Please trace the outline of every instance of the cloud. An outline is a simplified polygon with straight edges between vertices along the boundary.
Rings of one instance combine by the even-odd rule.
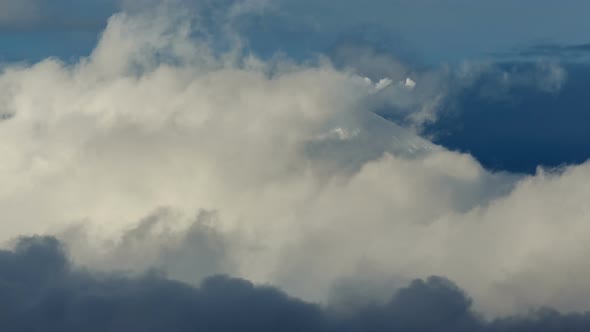
[[[254,330],[259,331],[384,331],[541,331],[586,330],[590,322],[588,314],[561,314],[554,310],[546,309],[522,316],[508,316],[490,321],[485,320],[471,309],[472,300],[459,288],[450,281],[441,277],[430,277],[425,280],[417,279],[395,292],[385,304],[365,306],[353,312],[343,313],[291,297],[280,290],[269,286],[257,286],[248,281],[221,276],[210,277],[202,282],[198,288],[168,279],[154,271],[135,277],[118,274],[98,274],[71,266],[62,244],[53,237],[29,237],[18,240],[13,250],[0,250],[0,326],[5,331],[121,331],[138,330],[161,331],[191,331],[203,329],[214,331]]]
[[[476,309],[487,315],[521,312],[547,304],[561,310],[588,310],[588,277],[573,281],[564,271],[575,271],[578,276],[588,276],[582,253],[587,252],[586,233],[588,164],[569,167],[555,173],[540,170],[532,176],[486,171],[472,156],[449,151],[373,113],[383,101],[426,108],[432,100],[414,95],[437,96],[441,91],[434,73],[401,64],[391,68],[384,77],[371,77],[355,67],[335,64],[323,56],[304,64],[276,57],[265,61],[247,53],[240,41],[225,49],[214,48],[214,39],[187,13],[167,6],[144,12],[113,15],[92,55],[70,65],[51,58],[34,64],[4,67],[0,76],[0,97],[3,119],[0,123],[0,209],[4,215],[0,228],[3,241],[24,234],[58,234],[71,247],[74,263],[92,268],[141,271],[149,266],[162,267],[173,278],[196,284],[211,274],[227,273],[259,283],[271,283],[307,301],[328,302],[330,294],[342,279],[379,284],[386,280],[407,281],[431,275],[443,275],[456,281],[474,297]],[[403,85],[408,76],[417,84],[411,91]],[[364,266],[374,266],[375,275],[364,272]],[[378,83],[384,78],[393,82],[385,88]],[[396,60],[382,56],[383,64]]]
[[[383,86],[379,86],[379,94],[367,103],[372,110],[418,132],[425,133],[425,129],[436,128],[440,116],[456,116],[461,112],[475,113],[492,102],[517,103],[518,92],[538,95],[557,96],[568,81],[568,70],[564,64],[555,61],[538,59],[534,61],[502,62],[492,60],[466,61],[458,65],[427,66],[398,57],[396,53],[365,41],[358,42],[351,39],[338,44],[330,53],[330,59],[338,69],[366,77],[376,82],[382,81]],[[473,95],[478,98],[475,105],[462,105]],[[395,82],[395,84],[384,84],[387,82]]]
[[[278,290],[267,287],[256,287],[247,281],[220,277],[208,279],[197,289],[181,283],[167,280],[153,273],[136,278],[130,278],[123,275],[94,275],[86,271],[72,269],[59,242],[52,238],[26,238],[19,240],[14,251],[0,251],[0,287],[1,301],[0,326],[6,331],[58,330],[63,331],[126,331],[130,330],[171,331],[191,331],[195,329],[205,329],[213,331],[234,331],[238,329],[266,331],[277,330],[293,331],[308,330],[321,330],[321,312],[314,306],[288,297]]]
[[[112,270],[132,274],[155,268],[166,272],[177,280],[184,281],[188,283],[197,284],[207,277],[216,274],[230,274],[235,272],[235,264],[229,254],[235,244],[231,242],[229,234],[222,234],[214,228],[218,217],[214,211],[201,211],[191,220],[186,220],[180,215],[169,209],[161,208],[139,221],[137,225],[126,230],[117,241],[112,238],[101,238],[93,233],[91,228],[83,224],[76,224],[57,235],[72,249],[72,258],[96,269],[108,271]]]

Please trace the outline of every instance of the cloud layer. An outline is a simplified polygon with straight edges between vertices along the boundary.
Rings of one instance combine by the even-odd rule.
[[[552,171],[539,170],[534,176],[487,172],[472,156],[448,151],[373,113],[383,105],[412,105],[413,109],[427,110],[445,92],[429,72],[408,69],[384,57],[384,78],[366,72],[377,68],[332,63],[323,57],[302,65],[278,56],[265,61],[247,54],[239,37],[228,30],[226,47],[219,48],[193,17],[166,5],[152,11],[113,15],[92,55],[72,65],[51,58],[30,66],[7,66],[0,75],[0,209],[3,213],[0,229],[4,241],[30,233],[55,234],[69,245],[74,263],[93,269],[142,271],[153,266],[167,271],[170,277],[195,284],[211,274],[227,273],[253,281],[273,284],[306,301],[349,303],[352,308],[373,301],[388,303],[386,295],[419,276],[442,275],[459,283],[474,299],[477,310],[492,315],[526,311],[533,307],[550,306],[563,310],[589,310],[590,271],[584,265],[588,231],[589,164]],[[158,287],[188,289],[187,285],[158,281]],[[227,21],[237,20],[242,9],[238,8]],[[436,280],[415,287],[438,287]],[[552,66],[544,77],[555,78]],[[277,301],[292,303],[280,294]],[[408,74],[415,85],[408,88]]]
[[[553,310],[547,309],[524,316],[514,316],[488,321],[484,320],[471,309],[471,301],[464,292],[449,281],[440,277],[431,277],[425,280],[418,279],[398,290],[384,305],[370,305],[352,312],[344,313],[293,298],[279,290],[268,286],[256,286],[245,280],[219,276],[207,278],[198,288],[167,279],[155,273],[147,274],[134,278],[124,275],[108,274],[94,275],[71,266],[60,243],[52,237],[20,238],[12,251],[0,251],[0,327],[5,331],[127,331],[131,330],[154,331],[192,331],[196,330],[219,331],[364,331],[505,331],[536,331],[541,332],[585,330],[590,322],[589,314],[575,314],[563,315]]]

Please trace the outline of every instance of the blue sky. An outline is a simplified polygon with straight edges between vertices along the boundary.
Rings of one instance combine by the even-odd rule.
[[[47,1],[40,0],[16,1],[3,1],[0,7],[1,12],[0,19],[0,61],[37,61],[49,56],[55,56],[65,59],[87,55],[94,46],[98,35],[106,25],[106,21],[117,8],[115,1],[87,1],[83,3],[69,0]]]
[[[314,52],[324,52],[342,36],[365,27],[382,30],[382,35],[391,38],[382,42],[400,45],[387,45],[392,48],[407,48],[429,62],[452,62],[484,57],[501,52],[508,52],[542,43],[565,45],[586,43],[589,24],[585,14],[590,8],[588,1],[578,0],[553,1],[549,0],[501,1],[435,0],[412,1],[398,0],[393,1],[371,0],[361,2],[349,0],[335,2],[330,0],[308,1],[281,0],[272,2],[265,11],[253,15],[245,25],[250,28],[245,33],[262,52],[275,52],[279,50],[296,53],[303,53],[302,48]],[[4,58],[17,59],[35,59],[42,56],[55,55],[66,57],[73,54],[88,54],[97,35],[101,31],[109,16],[124,6],[116,0],[79,2],[68,0],[53,1],[39,0],[24,1],[28,6],[10,5],[21,1],[9,0],[2,5],[4,14],[0,18],[0,31],[3,37],[0,52]],[[26,47],[18,44],[40,44],[36,47]]]
[[[348,30],[365,25],[374,25],[397,37],[429,61],[452,61],[481,56],[545,42],[562,44],[583,43],[587,38],[585,32],[590,26],[583,13],[590,9],[590,4],[581,0],[569,0],[557,2],[549,0],[533,1],[474,1],[460,0],[438,1],[433,0],[415,1],[398,0],[394,1],[374,0],[360,2],[356,1],[339,1],[336,7],[333,1],[319,0],[321,1],[284,1],[288,17],[297,17],[315,27],[327,38],[344,33]]]

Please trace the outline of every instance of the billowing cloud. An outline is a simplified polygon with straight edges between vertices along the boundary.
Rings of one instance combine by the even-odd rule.
[[[19,241],[13,251],[0,251],[0,305],[3,310],[0,314],[0,326],[5,331],[33,331],[40,330],[57,331],[123,331],[134,330],[165,331],[193,331],[198,328],[213,331],[234,331],[238,329],[265,331],[277,330],[294,331],[323,329],[321,311],[313,305],[289,298],[279,291],[268,287],[254,287],[250,282],[220,277],[208,279],[197,289],[181,283],[167,280],[156,274],[149,274],[135,279],[119,275],[94,275],[88,272],[71,268],[58,241],[52,238],[27,238]]]
[[[242,42],[220,51],[187,13],[164,6],[152,11],[114,15],[91,56],[69,65],[51,58],[29,66],[7,66],[0,76],[0,183],[1,232],[4,240],[31,233],[55,233],[70,246],[74,264],[95,269],[141,271],[152,266],[163,268],[173,278],[196,284],[210,274],[227,273],[259,283],[272,283],[307,301],[330,302],[335,288],[361,283],[391,287],[386,294],[415,278],[441,274],[457,282],[474,297],[476,309],[490,316],[548,305],[561,310],[588,310],[589,271],[583,265],[587,233],[588,164],[528,176],[488,172],[471,156],[446,150],[373,113],[383,104],[416,105],[418,110],[428,110],[440,92],[431,72],[401,65],[376,78],[357,67],[335,64],[323,57],[302,65],[278,56],[266,61],[245,53]],[[368,290],[379,304],[383,291]],[[560,70],[542,65],[551,76]],[[412,90],[406,86],[408,76],[416,84]],[[426,284],[426,288],[439,286],[436,280]],[[581,277],[574,280],[564,270]]]
[[[579,331],[586,329],[590,323],[589,314],[572,314],[566,315],[547,309],[525,316],[514,316],[488,321],[483,319],[472,310],[470,298],[450,281],[439,277],[431,277],[426,280],[413,280],[411,284],[400,289],[383,305],[370,305],[352,312],[344,313],[293,298],[279,290],[268,286],[256,286],[248,281],[219,276],[207,278],[198,288],[168,279],[154,271],[137,277],[109,274],[96,275],[91,272],[73,268],[66,257],[63,247],[54,237],[20,239],[12,251],[0,251],[0,326],[5,331],[121,331],[138,330],[161,331],[192,331],[196,330],[225,331],[247,330],[252,331],[447,331]]]

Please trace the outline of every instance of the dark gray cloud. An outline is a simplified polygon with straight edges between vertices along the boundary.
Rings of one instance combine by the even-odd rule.
[[[453,283],[441,277],[431,277],[425,280],[415,280],[408,286],[397,291],[388,303],[381,305],[368,305],[356,311],[343,315],[326,308],[290,297],[279,290],[268,286],[256,286],[247,281],[220,276],[208,278],[197,288],[167,279],[156,271],[134,278],[121,275],[92,273],[71,266],[62,244],[53,237],[30,237],[20,239],[12,250],[0,252],[0,330],[5,331],[102,331],[357,331],[468,331],[472,332],[529,331],[549,332],[568,331],[587,331],[590,326],[590,314],[562,314],[550,309],[540,310],[526,316],[516,316],[486,321],[471,310],[471,300]]]
[[[288,297],[279,291],[269,287],[256,287],[247,281],[220,277],[209,278],[197,289],[182,283],[168,280],[155,272],[138,278],[131,278],[119,275],[94,275],[81,270],[75,270],[69,265],[62,246],[55,238],[28,238],[20,240],[13,251],[0,251],[0,330],[7,331],[192,331],[198,330],[211,331],[320,331],[322,314],[317,307]]]

